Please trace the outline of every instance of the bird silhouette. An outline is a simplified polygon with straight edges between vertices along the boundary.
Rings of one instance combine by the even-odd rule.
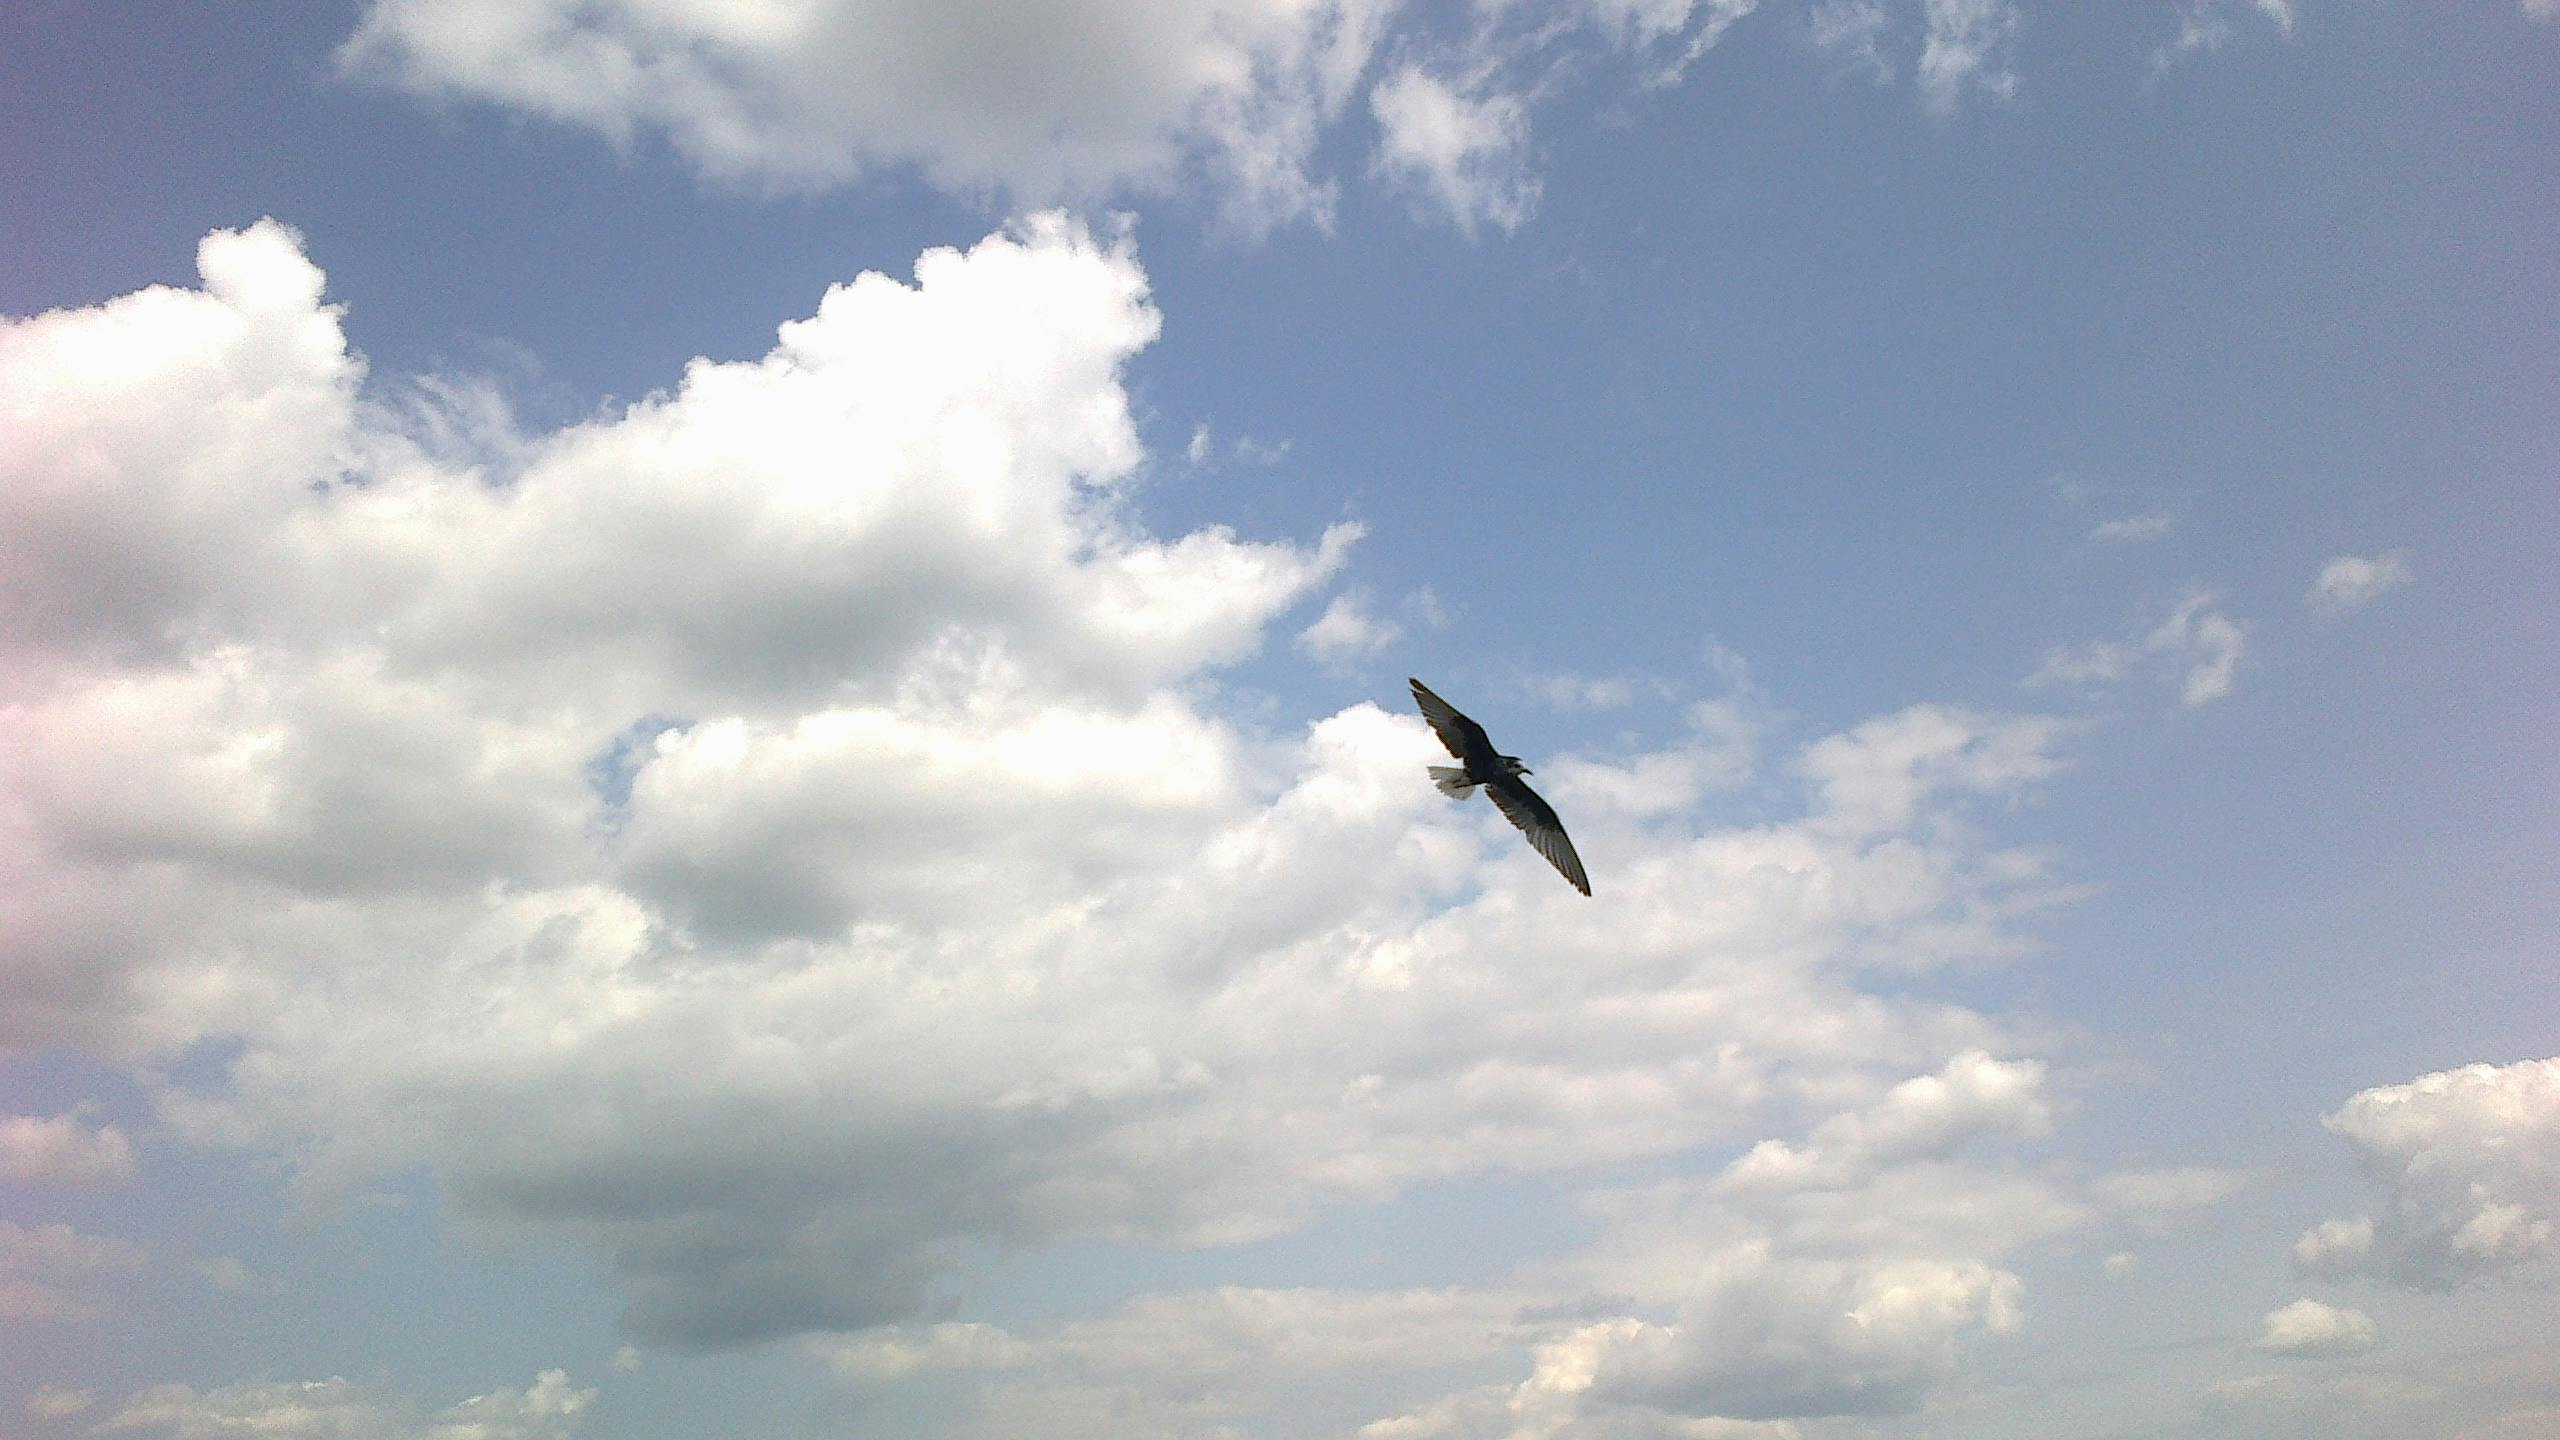
[[[1436,735],[1461,766],[1427,766],[1436,787],[1450,798],[1464,799],[1481,786],[1496,806],[1565,879],[1587,898],[1592,893],[1583,865],[1552,808],[1519,778],[1533,773],[1518,757],[1496,753],[1484,729],[1416,679],[1408,678],[1414,698]]]

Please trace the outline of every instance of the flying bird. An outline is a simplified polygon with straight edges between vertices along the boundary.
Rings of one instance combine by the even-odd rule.
[[[1417,680],[1408,678],[1415,700],[1436,735],[1461,766],[1427,766],[1436,788],[1451,798],[1464,799],[1481,786],[1497,807],[1570,884],[1587,897],[1592,892],[1582,864],[1553,809],[1519,778],[1532,772],[1519,758],[1495,752],[1484,729]]]

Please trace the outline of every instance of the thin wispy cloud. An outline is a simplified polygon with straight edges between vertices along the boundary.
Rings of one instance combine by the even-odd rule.
[[[2108,686],[2143,669],[2155,670],[2175,682],[2184,706],[2198,707],[2230,695],[2248,651],[2247,627],[2222,612],[2220,597],[2212,591],[2191,591],[2167,617],[2136,639],[2099,641],[2053,648],[2024,682],[2030,688]]]
[[[2127,544],[2163,538],[2175,528],[2176,520],[2172,514],[2162,511],[2105,520],[2094,526],[2089,533],[2090,540],[2104,544]]]

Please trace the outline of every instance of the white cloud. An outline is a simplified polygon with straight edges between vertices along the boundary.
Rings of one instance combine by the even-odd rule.
[[[2332,614],[2341,614],[2361,608],[2382,595],[2407,584],[2413,577],[2408,563],[2409,551],[2401,548],[2372,557],[2339,556],[2326,563],[2304,600],[2314,610]]]
[[[2181,685],[2181,702],[2188,707],[2200,706],[2229,695],[2239,665],[2246,653],[2246,629],[2217,610],[2218,596],[2200,590],[2191,595],[2144,641],[2147,652],[2171,656],[2188,667]]]
[[[501,1389],[429,1413],[413,1398],[385,1394],[376,1387],[340,1378],[302,1382],[248,1381],[201,1392],[184,1385],[157,1386],[128,1398],[99,1428],[102,1433],[139,1435],[167,1440],[235,1440],[235,1436],[277,1440],[567,1440],[581,1432],[597,1392],[575,1387],[561,1370],[545,1370],[523,1390]]]
[[[2305,1234],[2294,1246],[2295,1261],[2311,1274],[2368,1274],[2424,1289],[2448,1288],[2476,1276],[2512,1271],[2560,1254],[2560,1057],[2501,1066],[2478,1064],[2360,1092],[2323,1121],[2328,1129],[2351,1143],[2364,1170],[2383,1187],[2388,1204],[2378,1217],[2331,1218]]]
[[[190,1269],[207,1283],[225,1292],[240,1293],[263,1291],[272,1293],[281,1287],[255,1273],[245,1262],[234,1256],[216,1255],[190,1262]]]
[[[2148,657],[2177,679],[2183,705],[2197,707],[2229,695],[2247,651],[2247,627],[2223,614],[2217,594],[2199,589],[2188,594],[2167,618],[2136,641],[2101,640],[2084,645],[2054,647],[2024,683],[2031,689],[2064,685],[2106,685],[2125,679]]]
[[[2548,21],[2560,16],[2560,0],[2520,0],[2522,12],[2529,19],[2540,21]]]
[[[2225,17],[2228,0],[2189,0],[2179,13],[2180,27],[2177,37],[2154,52],[2154,70],[2164,70],[2190,56],[2218,51],[2233,39],[2232,23]],[[2295,20],[2291,0],[2251,0],[2252,7],[2283,37],[2291,36]]]
[[[1249,234],[1297,221],[1330,226],[1340,188],[1318,163],[1329,136],[1365,111],[1385,132],[1376,168],[1463,228],[1519,225],[1539,188],[1524,166],[1529,103],[1567,75],[1638,90],[1672,83],[1758,0],[1582,0],[1565,7],[1476,6],[1453,36],[1435,15],[1397,0],[1146,0],[1110,5],[955,6],[936,0],[773,0],[716,6],[660,0],[373,0],[339,57],[345,71],[419,94],[491,103],[592,131],[620,147],[662,139],[700,173],[727,183],[810,189],[908,171],[953,194],[1002,193],[1017,207],[1196,191]]]
[[[2058,685],[2104,685],[2121,680],[2137,663],[2140,652],[2133,645],[2112,641],[2100,641],[2077,647],[2058,646],[2049,651],[2043,661],[2024,683],[2032,689]]]
[[[1835,1116],[1817,1127],[1802,1148],[1775,1139],[1761,1142],[1725,1172],[1724,1185],[1741,1188],[1832,1188],[1860,1182],[1885,1165],[1945,1156],[1965,1140],[1984,1133],[2032,1137],[2050,1132],[2052,1112],[2042,1096],[2044,1065],[2035,1061],[2003,1062],[1974,1049],[1954,1057],[1939,1072],[1901,1082],[1876,1106]]]
[[[2265,1315],[2256,1347],[2262,1352],[2300,1358],[2317,1358],[2356,1354],[2373,1349],[2379,1342],[2378,1328],[2369,1316],[2352,1308],[2335,1308],[2305,1297]]]
[[[95,1394],[90,1391],[44,1384],[26,1397],[25,1406],[28,1413],[40,1419],[53,1420],[67,1419],[85,1413],[95,1405]]]
[[[1030,204],[1131,189],[1161,190],[1193,176],[1214,187],[1232,217],[1250,228],[1331,214],[1334,188],[1310,170],[1317,139],[1352,99],[1394,6],[1391,0],[1145,0],[1137,5],[954,7],[931,0],[856,0],[711,6],[631,0],[492,3],[488,0],[376,0],[341,55],[347,68],[418,92],[490,101],[593,130],[619,143],[658,134],[711,177],[793,187],[837,183],[909,166],[938,186],[963,193],[999,188]]]
[[[2040,1136],[2048,1120],[2041,1067],[1969,1051],[1816,1124],[1802,1144],[1765,1140],[1720,1173],[1592,1196],[1587,1205],[1603,1231],[1588,1252],[1531,1267],[1557,1298],[1522,1313],[1550,1317],[1546,1327],[1511,1337],[1529,1348],[1527,1379],[1444,1396],[1367,1427],[1364,1437],[1567,1437],[1587,1435],[1792,1436],[1803,1421],[1912,1412],[1957,1369],[1963,1349],[2024,1324],[2024,1283],[2000,1263],[2008,1253],[2087,1229],[2099,1213],[2064,1187],[1996,1158],[1979,1164],[1959,1158],[1968,1144]]]
[[[1377,655],[1401,639],[1401,627],[1394,621],[1373,614],[1365,596],[1355,591],[1333,598],[1317,620],[1300,633],[1295,644],[1301,652],[1323,664],[1338,666]]]
[[[1815,51],[1838,57],[1847,69],[1865,74],[1879,84],[1891,84],[1907,64],[1924,109],[1941,117],[1953,114],[1973,94],[1999,103],[2013,99],[2021,83],[2012,63],[2023,13],[2014,0],[1912,0],[1900,9],[1918,16],[1917,35],[1885,0],[1823,0],[1808,10],[1803,35]]]
[[[1884,51],[1884,41],[1891,27],[1891,16],[1882,0],[1826,0],[1809,11],[1806,34],[1816,49],[1843,56],[1852,68],[1863,70],[1880,83],[1891,81],[1895,67]]]
[[[1882,1108],[1809,1137],[1875,1175],[1711,1227],[1714,1256],[1748,1250],[1752,1226],[1787,1218],[1797,1248],[1711,1292],[1654,1295],[1636,1319],[1676,1327],[1774,1305],[1839,1364],[1758,1387],[1901,1401],[1942,1373],[1943,1340],[1992,1327],[2009,1292],[1981,1241],[1956,1237],[1939,1137],[2030,1133],[2032,1065],[1987,1017],[1858,981],[2016,954],[2020,916],[2064,893],[2042,855],[1996,849],[1950,814],[1969,797],[2012,798],[2060,768],[2058,723],[1917,706],[1801,749],[1802,812],[1729,827],[1699,813],[1706,793],[1756,776],[1765,715],[1712,701],[1664,748],[1557,760],[1555,792],[1613,907],[1598,919],[1485,807],[1450,807],[1419,776],[1438,751],[1418,717],[1364,705],[1267,734],[1217,711],[1216,669],[1248,654],[1341,566],[1351,530],[1305,545],[1145,532],[1119,498],[1142,463],[1121,371],[1158,326],[1128,245],[1043,221],[838,288],[759,359],[692,364],[679,385],[617,413],[458,457],[389,427],[289,231],[269,223],[209,241],[206,291],[161,291],[10,325],[0,390],[31,421],[1,491],[55,529],[153,546],[187,514],[227,542],[138,588],[140,567],[59,568],[49,627],[20,637],[0,753],[0,1013],[15,1035],[145,1057],[223,1040],[228,1068],[155,1097],[178,1137],[281,1154],[314,1204],[391,1174],[432,1173],[459,1227],[561,1235],[601,1254],[638,1336],[706,1343],[914,1322],[931,1286],[984,1246],[1225,1244],[1440,1179],[1647,1163],[1762,1136],[1808,1097]],[[1990,1184],[1965,1197],[2040,1235],[2089,1212],[2071,1197]],[[1824,1318],[1833,1302],[1898,1317],[1869,1349]]]
[[[1454,83],[1409,63],[1389,73],[1371,92],[1371,109],[1380,129],[1377,169],[1415,194],[1428,211],[1468,234],[1485,225],[1509,232],[1524,222],[1535,206],[1540,186],[1526,168],[1527,106],[1519,97]]]
[[[1934,113],[1945,115],[1959,106],[1968,90],[1977,90],[1997,102],[2012,98],[2019,82],[2009,60],[2021,19],[2013,0],[1925,0],[1926,32],[1915,71],[1924,103]]]
[[[959,1433],[992,1437],[1038,1435],[1047,1440],[1114,1440],[1122,1435],[1239,1435],[1256,1420],[1285,1411],[1305,1425],[1338,1408],[1339,1434],[1369,1417],[1338,1397],[1352,1379],[1378,1379],[1473,1362],[1515,1347],[1539,1328],[1519,1322],[1520,1297],[1511,1291],[1433,1289],[1375,1292],[1233,1287],[1139,1296],[1097,1313],[1011,1330],[975,1322],[913,1325],[814,1340],[808,1344],[840,1384],[863,1391],[935,1383],[958,1397]]]
[[[1849,732],[1824,739],[1806,750],[1801,766],[1822,795],[1830,821],[1857,833],[1883,832],[1906,826],[1923,804],[1949,791],[1994,794],[2014,791],[2057,774],[2063,763],[2053,752],[2063,730],[2058,722],[2042,717],[1997,717],[1937,705],[1923,705],[1865,722]]]
[[[0,1318],[18,1321],[78,1321],[95,1319],[106,1311],[93,1289],[99,1281],[140,1271],[147,1256],[142,1246],[114,1237],[87,1234],[60,1223],[31,1227],[0,1219]]]
[[[2099,523],[2089,533],[2089,538],[2096,542],[2121,544],[2157,539],[2169,533],[2175,527],[2175,517],[2167,512],[2152,512],[2144,514],[2107,520]]]
[[[2182,1166],[2162,1168],[2118,1170],[2098,1178],[2092,1185],[2092,1198],[2149,1233],[2164,1233],[2192,1223],[2201,1212],[2222,1205],[2259,1183],[2264,1178],[2259,1172],[2207,1166]]]
[[[111,1124],[93,1130],[71,1115],[46,1117],[15,1115],[0,1118],[0,1183],[20,1185],[93,1186],[116,1184],[131,1178],[135,1167],[132,1149],[122,1132]]]

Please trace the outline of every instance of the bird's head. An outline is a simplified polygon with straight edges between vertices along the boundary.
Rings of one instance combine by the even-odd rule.
[[[1516,756],[1503,755],[1496,757],[1508,774],[1515,776],[1525,776],[1534,772]]]

